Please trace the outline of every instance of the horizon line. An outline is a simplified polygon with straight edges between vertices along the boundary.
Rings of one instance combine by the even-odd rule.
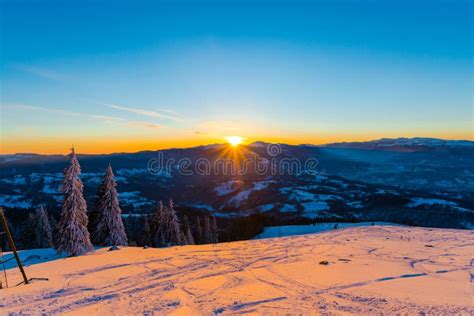
[[[293,144],[282,142],[273,142],[257,140],[242,144],[239,146],[248,146],[256,143],[275,144],[294,146],[324,146],[333,144],[362,143],[381,140],[385,139],[389,140],[404,139],[433,139],[447,141],[459,141],[474,142],[474,139],[462,139],[454,138],[456,139],[445,138],[429,137],[416,136],[412,137],[385,137],[353,141],[347,140],[335,142],[309,143],[299,143]],[[149,152],[180,149],[189,149],[209,146],[230,145],[223,141],[222,143],[208,143],[192,146],[174,147],[170,147],[158,149],[146,149],[135,151],[121,151],[106,153],[108,152],[98,153],[75,153],[78,155],[87,155],[91,156],[98,155],[106,155],[129,154],[135,154],[145,152]],[[0,152],[0,156],[29,155],[52,156],[65,156],[69,153],[48,153],[26,152],[4,153]]]

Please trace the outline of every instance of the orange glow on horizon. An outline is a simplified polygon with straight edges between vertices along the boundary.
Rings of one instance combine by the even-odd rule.
[[[69,138],[65,137],[43,137],[39,136],[31,137],[5,137],[5,135],[1,135],[0,142],[0,154],[28,153],[49,154],[67,154],[73,143],[79,154],[101,154],[120,153],[125,152],[129,153],[150,150],[159,150],[173,148],[182,148],[221,143],[225,143],[225,137],[208,137],[170,138],[166,139],[154,138],[122,138],[118,137],[106,139],[101,139],[93,137],[87,137],[81,138],[73,137]],[[447,139],[459,139],[474,140],[472,133],[460,132],[455,132],[426,135],[426,133],[390,133],[380,134],[364,133],[342,134],[300,135],[296,134],[283,136],[279,136],[245,137],[245,143],[251,143],[255,141],[262,141],[272,143],[284,143],[292,145],[305,144],[323,144],[337,142],[367,141],[385,137],[389,138],[406,137],[431,137]]]

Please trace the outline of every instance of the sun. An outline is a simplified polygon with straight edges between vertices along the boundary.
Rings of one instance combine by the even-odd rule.
[[[243,142],[244,139],[242,137],[238,136],[229,136],[225,137],[229,144],[230,144],[234,147],[236,147]]]

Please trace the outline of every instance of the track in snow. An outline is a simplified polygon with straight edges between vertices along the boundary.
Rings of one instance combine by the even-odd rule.
[[[2,313],[94,314],[98,313],[143,314],[220,314],[258,312],[266,314],[306,314],[312,311],[324,313],[371,313],[375,312],[396,313],[473,313],[472,290],[474,235],[472,231],[376,226],[342,229],[319,234],[211,245],[178,247],[163,249],[124,248],[119,251],[109,252],[101,250],[86,256],[56,260],[27,267],[27,273],[32,277],[49,277],[49,282],[35,282],[31,285],[1,290],[0,309]],[[9,277],[15,282],[15,270],[9,270]],[[319,265],[322,260],[328,260],[330,265]]]

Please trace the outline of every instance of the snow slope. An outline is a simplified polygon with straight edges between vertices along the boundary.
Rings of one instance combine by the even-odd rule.
[[[260,314],[361,314],[392,313],[474,314],[472,291],[474,268],[474,232],[466,230],[449,230],[384,226],[339,229],[317,234],[197,246],[189,246],[160,249],[125,248],[111,252],[101,249],[90,255],[56,260],[30,266],[26,271],[30,277],[48,277],[50,281],[36,281],[29,285],[0,290],[0,313],[105,315],[148,314],[202,315],[247,313]],[[15,269],[8,270],[11,285],[21,280]],[[321,265],[320,261],[328,261],[328,265]]]
[[[325,223],[316,223],[313,225],[299,225],[281,226],[277,226],[265,227],[262,233],[261,233],[253,239],[259,239],[279,237],[283,237],[301,235],[309,234],[318,233],[330,230],[334,230],[336,224],[338,229],[350,227],[371,226],[373,222],[360,222],[356,223],[338,222],[329,222]],[[384,226],[388,225],[393,226],[401,226],[400,224],[396,224],[387,222],[374,222],[375,225],[380,226]]]

